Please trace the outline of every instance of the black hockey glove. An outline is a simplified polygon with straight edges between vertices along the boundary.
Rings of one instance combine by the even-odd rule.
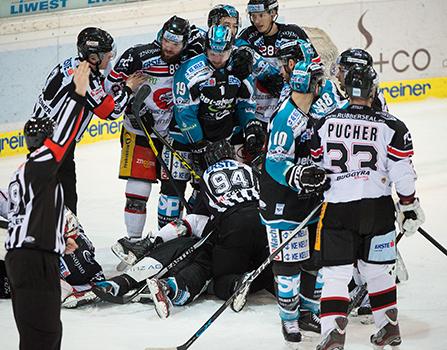
[[[280,97],[281,91],[283,87],[284,83],[282,76],[278,74],[279,75],[272,75],[267,77],[267,79],[260,81],[260,83],[272,96],[277,98]]]
[[[154,120],[152,112],[149,109],[140,117],[143,124],[149,133],[151,130],[154,126]]]
[[[210,143],[206,140],[202,140],[198,142],[191,145],[192,158],[193,166],[194,170],[200,172],[200,173],[204,171],[207,167],[205,160],[206,147]]]
[[[245,142],[244,146],[246,151],[253,157],[257,156],[260,153],[265,142],[265,132],[262,123],[258,120],[252,120],[247,123],[245,130]]]
[[[232,54],[232,66],[231,73],[239,79],[242,80],[246,79],[253,71],[253,54],[252,50],[248,47],[242,47],[235,50]]]
[[[296,165],[290,169],[287,174],[287,180],[290,187],[300,190],[301,189],[307,192],[314,192],[312,191],[320,192],[329,189],[329,180],[326,176],[325,170],[315,165]]]

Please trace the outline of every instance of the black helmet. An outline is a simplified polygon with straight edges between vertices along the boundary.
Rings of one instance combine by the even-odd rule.
[[[345,88],[348,95],[351,99],[352,97],[359,98],[368,99],[376,89],[378,85],[378,76],[374,68],[370,66],[354,65],[349,70],[345,78]]]
[[[248,14],[255,13],[263,12],[267,12],[273,10],[278,10],[279,5],[277,0],[249,0],[247,7],[247,10]]]
[[[54,131],[56,124],[54,120],[50,118],[31,118],[25,123],[24,130],[24,135],[28,150],[31,152],[39,148],[43,145],[45,139],[50,138],[53,136]]]
[[[204,159],[208,167],[216,163],[221,160],[226,159],[234,159],[235,155],[234,154],[234,147],[226,140],[224,139],[219,141],[209,144],[206,148]]]
[[[234,6],[230,5],[228,5],[218,4],[212,8],[208,15],[208,27],[211,27],[213,25],[219,25],[220,23],[221,18],[226,17],[230,17],[235,18],[237,19],[237,23],[239,26],[239,13]]]
[[[342,66],[347,70],[354,65],[371,66],[373,65],[373,61],[372,57],[369,53],[362,49],[357,48],[353,48],[344,51],[337,57],[336,63]]]
[[[79,57],[83,60],[86,60],[90,54],[98,54],[99,59],[102,60],[103,54],[109,52],[113,52],[115,57],[116,51],[114,41],[111,35],[107,32],[99,28],[93,27],[89,27],[84,29],[78,34],[77,41],[77,45]]]
[[[189,38],[190,32],[190,25],[188,20],[178,17],[174,15],[174,16],[170,18],[167,22],[165,22],[161,30],[158,34],[158,42],[161,43],[162,38],[175,42],[182,42],[184,47],[187,43]]]

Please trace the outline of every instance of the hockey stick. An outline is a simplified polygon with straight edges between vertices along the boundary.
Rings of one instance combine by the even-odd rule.
[[[153,276],[149,276],[146,278],[160,278],[164,276],[168,272],[188,257],[193,253],[207,241],[210,236],[214,233],[214,228],[204,237],[203,237],[193,245],[186,249],[181,255],[176,258],[166,266],[164,267]],[[119,296],[113,296],[109,294],[101,294],[99,297],[103,300],[113,303],[118,304],[126,304],[130,302],[143,292],[146,287],[146,282],[142,286],[137,289],[132,293],[127,295]]]
[[[0,220],[0,228],[3,229],[8,229],[8,221]]]
[[[192,212],[191,211],[191,207],[185,199],[183,193],[179,189],[173,178],[171,173],[167,165],[156,148],[156,147],[145,125],[143,124],[139,115],[142,105],[144,101],[151,92],[151,88],[147,85],[143,85],[139,90],[136,95],[133,102],[132,107],[132,112],[136,119],[141,129],[143,130],[148,141],[151,149],[164,170],[168,175],[168,179],[178,196],[182,204],[185,208],[188,213]],[[153,127],[151,131],[156,131]]]
[[[366,283],[364,283],[353,297],[350,302],[348,306],[347,315],[349,315],[355,308],[359,306],[365,297],[368,293],[368,291]],[[400,241],[404,234],[402,233],[403,232],[399,233],[396,239],[396,246],[399,241]]]
[[[418,229],[418,232],[422,234],[425,238],[437,248],[444,254],[447,255],[447,249],[444,247],[438,242],[430,235],[423,229],[420,226]]]
[[[263,263],[254,271],[250,275],[246,281],[240,285],[240,286],[225,303],[221,305],[217,311],[192,335],[190,339],[180,346],[174,347],[148,347],[144,350],[185,350],[189,348],[209,327],[227,308],[233,301],[236,296],[250,284],[252,283],[255,278],[259,276],[262,272],[274,259],[279,252],[280,252],[288,245],[298,232],[302,230],[318,211],[323,203],[319,203],[309,214],[290,234],[285,241],[281,243],[275,251],[269,255]]]
[[[151,130],[157,137],[169,150],[182,164],[185,168],[189,170],[191,174],[195,179],[200,180],[202,179],[202,177],[194,171],[193,167],[189,164],[187,160],[178,153],[173,147],[158,131],[153,128]]]

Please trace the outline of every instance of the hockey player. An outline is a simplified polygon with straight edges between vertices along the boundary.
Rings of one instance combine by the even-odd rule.
[[[356,261],[360,272],[367,284],[374,319],[378,332],[372,335],[370,341],[378,350],[387,345],[398,346],[401,342],[397,313],[396,289],[395,280],[388,272],[388,264],[394,263],[396,257],[395,240],[395,207],[391,195],[393,182],[399,199],[397,206],[397,220],[402,230],[408,236],[414,233],[424,221],[424,214],[415,193],[416,176],[411,160],[413,148],[411,135],[404,123],[388,113],[372,109],[372,102],[376,94],[378,81],[377,74],[371,66],[354,65],[345,76],[345,88],[350,100],[350,106],[345,110],[337,110],[318,121],[312,140],[312,156],[329,174],[331,186],[324,194],[324,202],[319,221],[315,249],[320,257],[324,282],[321,301],[322,342],[317,346],[317,350],[344,349],[349,299],[348,286],[353,274],[353,265]]]
[[[245,41],[250,45],[255,48],[258,53],[269,61],[272,66],[280,68],[277,53],[279,47],[284,41],[288,41],[294,39],[310,40],[304,30],[298,26],[293,24],[283,24],[275,22],[278,16],[278,9],[279,5],[277,0],[249,0],[247,7],[247,11],[252,25],[244,29],[238,37]],[[256,112],[256,117],[263,122],[266,127],[277,104],[280,90],[276,89],[278,92],[275,97],[267,87],[268,81],[264,87],[261,81],[257,80],[255,88]],[[315,55],[312,60],[315,62],[321,62],[318,55],[314,49]],[[279,82],[282,85],[281,81],[274,81],[275,84]]]
[[[172,94],[173,76],[182,62],[203,52],[203,36],[197,28],[191,27],[188,21],[174,15],[165,23],[159,32],[156,40],[149,44],[133,46],[123,53],[108,76],[105,85],[107,90],[116,95],[120,94],[126,89],[125,84],[133,74],[140,74],[144,76],[147,84],[151,87],[151,92],[145,100],[140,115],[146,115],[146,119],[152,122],[148,129],[153,128],[163,136],[167,136],[172,117]],[[168,180],[168,176],[173,176],[179,191],[184,192],[189,173],[168,151],[164,151],[161,142],[153,137],[156,151],[161,154],[165,162],[171,170],[171,174],[160,171],[160,167],[144,133],[140,128],[136,119],[132,113],[131,102],[125,113],[121,139],[122,148],[119,177],[127,181],[125,194],[126,200],[124,214],[127,236],[121,239],[112,248],[115,254],[122,259],[128,259],[126,253],[129,242],[141,240],[146,218],[146,204],[151,192],[152,185],[157,179],[161,179],[161,191],[158,208],[158,224],[160,228],[181,215],[181,205],[180,199],[174,187]]]
[[[248,42],[240,38],[235,38],[233,46],[234,46],[229,66],[232,73],[240,78],[252,75],[256,85],[258,80],[272,95],[277,96],[279,95],[283,85],[283,80],[277,67],[270,64],[267,59],[262,56],[253,49]],[[217,5],[209,12],[208,19],[208,26],[217,25],[224,25],[230,28],[233,36],[236,37],[239,27],[240,20],[238,11],[232,5]],[[252,159],[243,148],[243,131],[233,135],[231,142],[235,147],[236,156],[242,161],[246,162]]]
[[[258,188],[258,181],[252,169],[248,166],[234,160],[234,152],[232,146],[225,140],[221,140],[207,146],[205,157],[207,168],[204,173],[200,191],[202,202],[197,206],[204,205],[203,211],[211,213],[213,226],[217,232],[214,233],[214,246],[212,250],[212,274],[214,281],[213,287],[215,295],[226,301],[248,276],[250,271],[254,270],[264,261],[268,254],[266,237],[262,234],[264,230],[259,218],[257,206],[259,197]],[[158,314],[168,316],[170,304],[179,305],[176,288],[172,289],[170,281],[149,280],[148,283]],[[266,269],[251,285],[250,292],[255,292],[265,288],[272,290],[273,277],[270,269]],[[238,312],[245,306],[248,288],[236,297],[231,306],[234,311]]]
[[[260,182],[260,213],[262,221],[266,228],[271,253],[322,199],[320,193],[327,184],[325,171],[311,163],[309,142],[313,123],[308,114],[314,99],[318,96],[324,80],[322,67],[317,63],[299,61],[293,69],[289,83],[292,91],[290,97],[284,101],[272,117],[266,158]],[[307,263],[306,270],[317,270],[317,267],[310,267],[311,247],[315,238],[315,221],[309,224],[310,226],[300,231],[281,253],[276,256],[272,266],[275,277],[277,298],[284,339],[291,347],[296,348],[302,337],[299,324],[301,302],[300,295],[300,272]],[[310,297],[306,302],[309,309],[313,309],[314,314],[318,312],[318,304],[311,307],[313,303]],[[310,278],[309,288],[312,296],[315,278]]]
[[[20,349],[60,349],[62,334],[62,327],[60,317],[60,308],[61,290],[59,280],[59,269],[58,256],[73,251],[76,246],[71,239],[64,240],[63,227],[64,195],[59,177],[59,170],[67,153],[74,142],[84,117],[83,108],[87,103],[86,92],[89,86],[90,69],[88,62],[82,62],[75,71],[71,83],[66,86],[66,96],[60,100],[61,106],[55,117],[58,124],[51,118],[30,119],[25,125],[24,132],[26,143],[30,152],[26,160],[13,175],[8,188],[9,197],[8,202],[8,234],[5,246],[8,252],[6,256],[6,269],[10,282],[14,315],[20,337]]]
[[[282,91],[279,104],[290,95],[291,90],[288,84],[294,67],[300,61],[310,62],[315,55],[314,50],[310,42],[299,39],[282,42],[278,51],[278,55],[281,66],[281,73],[286,83]],[[346,108],[349,102],[342,96],[334,82],[328,79],[325,79],[323,84],[313,102],[309,111],[309,115],[314,119],[318,119],[338,108]]]
[[[182,134],[172,135],[179,141],[190,145],[194,157],[199,168],[204,168],[203,155],[207,142],[213,142],[224,139],[229,139],[238,128],[243,129],[246,151],[252,154],[257,154],[263,146],[264,134],[261,125],[255,119],[255,102],[253,98],[253,86],[251,77],[238,77],[228,70],[234,39],[229,28],[221,25],[212,25],[208,31],[206,41],[206,53],[195,57],[181,66],[174,78],[174,115]]]
[[[106,94],[103,88],[104,77],[100,71],[106,69],[115,55],[116,48],[113,39],[109,33],[99,28],[89,27],[82,30],[77,37],[78,57],[67,58],[53,69],[49,75],[35,105],[31,118],[36,119],[50,118],[59,124],[60,111],[69,90],[68,85],[73,81],[73,72],[80,62],[85,61],[89,63],[91,69],[90,84],[87,93],[87,102],[81,126],[75,140],[79,141],[94,114],[102,119],[116,119],[121,115],[132,93],[143,81],[140,76],[133,76],[128,79],[126,88],[114,97]],[[59,177],[64,190],[65,205],[75,214],[77,213],[77,204],[76,181],[74,155],[75,143],[73,143],[59,171]]]

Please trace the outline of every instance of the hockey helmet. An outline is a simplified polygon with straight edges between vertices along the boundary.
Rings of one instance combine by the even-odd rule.
[[[208,15],[208,27],[211,27],[213,25],[218,25],[220,24],[220,20],[225,17],[229,17],[236,18],[238,26],[240,22],[239,13],[234,6],[230,5],[227,5],[219,4],[212,8]]]
[[[114,58],[116,55],[116,49],[114,41],[111,35],[107,32],[99,28],[93,27],[87,27],[81,31],[78,35],[77,40],[77,46],[79,57],[83,60],[87,60],[90,54],[97,54],[100,60],[99,65],[102,60],[105,53],[112,52]]]
[[[265,12],[269,12],[273,10],[277,11],[279,6],[277,0],[249,0],[247,7],[247,10],[248,14]]]
[[[74,213],[67,207],[65,205],[64,210],[64,217],[65,221],[64,234],[65,237],[70,237],[74,239],[79,235],[79,230],[80,224],[78,219]]]
[[[212,25],[209,29],[207,33],[206,40],[205,45],[206,43],[206,48],[218,53],[221,53],[228,50],[232,48],[234,42],[234,38],[231,32],[230,28],[222,25]]]
[[[54,120],[50,118],[31,118],[25,123],[24,130],[24,135],[28,150],[31,152],[41,147],[46,139],[53,137],[54,129],[56,128],[56,124]]]
[[[300,61],[296,63],[296,64],[292,72],[289,83],[292,90],[303,94],[310,93],[317,93],[316,91],[317,87],[321,86],[323,82],[324,78],[324,72],[323,67],[319,64],[311,62]]]
[[[288,60],[291,59],[296,62],[300,61],[311,62],[315,54],[315,52],[310,42],[300,39],[295,40],[290,40],[282,42],[278,50],[278,57],[283,65],[288,64]]]
[[[163,38],[167,40],[177,43],[182,43],[185,47],[189,39],[190,31],[190,25],[188,20],[178,17],[174,15],[174,16],[170,18],[167,22],[165,22],[162,28],[159,32],[157,38],[157,39],[160,44]]]
[[[353,48],[346,50],[339,55],[335,63],[343,66],[346,70],[355,65],[359,65],[366,66],[364,65],[373,66],[373,61],[372,56],[366,51],[362,49],[356,48]]]
[[[350,98],[358,98],[367,99],[371,97],[376,90],[378,85],[378,76],[376,72],[372,66],[366,65],[362,66],[357,64],[350,68],[346,75],[345,82],[345,88],[347,93]]]
[[[221,160],[226,159],[234,159],[235,155],[233,146],[225,139],[212,143],[210,143],[206,148],[204,159],[208,167],[216,163]]]

